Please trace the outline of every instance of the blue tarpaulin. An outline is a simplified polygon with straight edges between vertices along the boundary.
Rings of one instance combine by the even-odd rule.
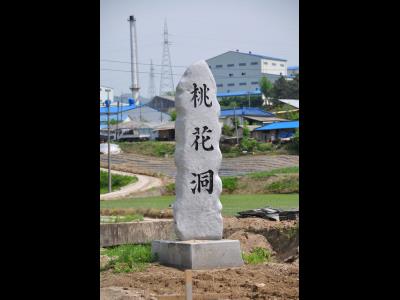
[[[110,106],[110,114],[115,114],[128,111],[136,108],[139,107],[134,104],[133,105],[125,106],[121,106],[120,105],[119,110],[117,106]],[[100,114],[106,114],[108,113],[108,109],[105,105],[104,107],[100,107]]]
[[[294,129],[299,127],[299,121],[291,121],[287,122],[277,122],[270,124],[265,125],[254,130],[263,131],[271,130],[284,129]]]

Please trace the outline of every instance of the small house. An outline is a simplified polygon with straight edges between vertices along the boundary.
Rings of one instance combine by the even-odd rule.
[[[287,140],[292,138],[295,133],[296,129],[299,128],[299,121],[290,121],[286,122],[278,122],[265,125],[261,127],[255,129],[252,136],[259,141],[264,142],[272,142],[280,140]]]
[[[162,141],[174,141],[175,139],[175,122],[173,121],[158,126],[153,129],[153,131],[157,133],[156,136],[158,137],[155,139]]]

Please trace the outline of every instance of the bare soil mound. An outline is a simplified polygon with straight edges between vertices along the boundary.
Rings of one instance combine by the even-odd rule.
[[[276,254],[277,261],[283,262],[290,257],[297,255],[299,243],[298,226],[298,221],[283,221],[277,222],[259,218],[238,218],[233,217],[229,218],[224,218],[224,229],[223,238],[228,238],[237,233],[239,236],[244,233],[263,236]],[[241,242],[241,246],[245,247],[248,242],[242,238]],[[260,243],[260,238],[251,237],[253,239],[257,239]]]
[[[273,255],[274,253],[273,249],[272,247],[266,238],[262,235],[244,231],[245,230],[239,230],[227,238],[229,239],[238,240],[240,241],[241,251],[246,253],[250,253],[253,249],[258,248],[263,248],[268,249]]]

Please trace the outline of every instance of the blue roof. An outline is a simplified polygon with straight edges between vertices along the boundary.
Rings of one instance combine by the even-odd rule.
[[[299,68],[299,66],[291,66],[286,69],[290,70],[298,70]]]
[[[132,105],[128,105],[130,106],[120,106],[119,109],[119,111],[117,106],[110,106],[110,114],[115,114],[128,111],[140,106]],[[108,113],[108,109],[106,106],[102,106],[101,108],[100,106],[100,114],[106,114]]]
[[[299,121],[291,121],[287,122],[277,122],[270,124],[265,125],[254,130],[263,131],[280,129],[291,129],[298,128],[299,126]]]
[[[214,58],[219,56],[230,52],[242,54],[247,55],[253,56],[265,59],[268,59],[282,61],[287,61],[286,59],[270,57],[268,56],[261,55],[250,53],[246,53],[235,51],[228,51],[224,53],[216,56],[209,59],[207,59],[207,61]]]
[[[260,95],[261,93],[262,92],[258,90],[256,91],[241,91],[226,93],[228,92],[222,93],[217,93],[216,97],[221,97],[238,96],[246,96],[250,94],[251,95]]]
[[[245,107],[243,108],[231,109],[227,109],[221,110],[220,115],[220,117],[225,117],[237,115],[235,116],[260,116],[271,117],[275,117],[275,115],[271,113],[258,108]]]

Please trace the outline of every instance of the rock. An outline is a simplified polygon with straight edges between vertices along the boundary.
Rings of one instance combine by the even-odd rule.
[[[110,153],[113,154],[117,154],[121,153],[121,151],[120,147],[116,144],[110,144]],[[108,144],[106,143],[101,143],[100,146],[100,153],[103,154],[108,154]]]
[[[177,114],[175,129],[176,142],[175,161],[177,167],[176,184],[176,200],[173,205],[176,236],[181,240],[217,240],[222,239],[223,227],[223,220],[221,214],[222,207],[219,197],[222,190],[222,183],[218,173],[222,159],[222,155],[219,146],[221,131],[219,120],[220,106],[216,98],[216,83],[206,61],[199,61],[187,69],[177,87],[175,103]]]
[[[105,268],[110,261],[111,260],[108,256],[104,255],[100,255],[100,268]]]

